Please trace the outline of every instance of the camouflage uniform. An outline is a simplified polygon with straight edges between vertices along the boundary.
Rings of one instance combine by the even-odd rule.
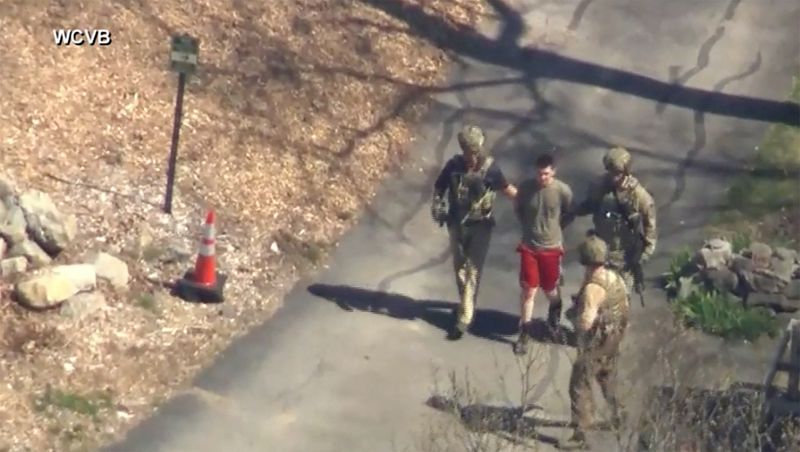
[[[497,191],[504,189],[509,185],[504,176],[491,157],[484,154],[483,147],[485,139],[482,129],[467,124],[458,135],[458,140],[463,153],[450,159],[440,173],[435,184],[432,208],[432,218],[441,225],[447,225],[460,302],[453,328],[450,333],[451,338],[456,339],[460,337],[472,322],[483,267],[488,250],[493,226],[493,207]],[[470,169],[467,164],[467,157],[476,159],[476,166]]]
[[[628,324],[629,308],[629,299],[624,281],[618,273],[602,264],[607,258],[608,249],[605,243],[597,237],[590,236],[579,250],[582,265],[601,265],[602,270],[594,272],[588,277],[576,298],[576,302],[569,315],[576,326],[578,341],[577,357],[574,363],[569,385],[571,404],[572,420],[576,424],[575,433],[564,448],[579,448],[585,446],[585,433],[592,422],[594,402],[591,380],[597,380],[604,397],[611,408],[614,424],[618,427],[621,420],[621,406],[617,398],[615,381],[620,345]],[[585,291],[588,284],[595,284],[604,290],[605,296],[599,302],[597,316],[587,332],[578,328],[578,320],[583,314],[586,298]]]
[[[656,211],[653,198],[647,190],[630,172],[631,157],[628,151],[620,147],[615,147],[610,150],[603,159],[607,172],[591,184],[586,199],[576,207],[575,215],[592,215],[595,230],[599,237],[607,243],[609,248],[609,266],[619,272],[624,279],[629,290],[633,287],[632,266],[645,262],[654,254],[657,238]],[[612,179],[614,174],[622,174],[622,181],[617,187]]]

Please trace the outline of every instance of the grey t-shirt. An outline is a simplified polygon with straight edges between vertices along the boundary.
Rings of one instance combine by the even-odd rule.
[[[516,212],[522,227],[522,240],[526,245],[539,248],[555,248],[563,246],[562,219],[572,210],[573,195],[572,191],[568,185],[558,179],[554,179],[547,187],[542,188],[536,179],[530,179],[525,181],[520,185],[517,198]]]

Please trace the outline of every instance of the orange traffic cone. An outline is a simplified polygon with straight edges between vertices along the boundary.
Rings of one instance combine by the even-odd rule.
[[[226,276],[216,271],[215,243],[215,215],[213,211],[209,211],[206,218],[198,254],[194,269],[187,271],[183,278],[177,281],[174,287],[174,294],[187,301],[197,301],[213,303],[224,301],[223,292]]]
[[[215,216],[213,211],[209,211],[206,220],[201,241],[193,275],[193,280],[198,284],[208,286],[213,286],[216,281],[215,237],[215,225],[214,227]]]

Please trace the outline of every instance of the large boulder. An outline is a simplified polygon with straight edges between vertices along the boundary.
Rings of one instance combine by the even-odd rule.
[[[52,256],[59,255],[75,237],[77,233],[77,223],[74,216],[62,214],[57,208],[49,195],[37,190],[29,190],[19,195],[19,205],[24,213],[28,232],[33,240],[45,251]]]
[[[88,257],[87,262],[95,267],[96,273],[98,277],[107,281],[115,288],[123,288],[127,286],[129,281],[129,270],[127,264],[119,258],[103,252],[99,252],[93,254]]]
[[[106,307],[107,303],[104,295],[100,292],[83,292],[73,296],[68,299],[61,305],[60,312],[62,316],[78,320],[92,315]]]
[[[0,236],[8,242],[12,246],[27,240],[27,230],[28,226],[26,220],[23,210],[13,201],[3,203],[5,211],[4,217],[0,220]]]
[[[35,242],[27,239],[11,247],[7,254],[8,257],[22,257],[26,258],[33,268],[39,268],[51,264],[52,258]]]
[[[727,267],[733,256],[732,246],[730,242],[716,238],[706,241],[701,249],[697,253],[695,260],[700,269],[722,269]]]
[[[784,295],[789,299],[794,300],[800,300],[800,279],[793,279],[787,286],[784,291]]]
[[[96,275],[94,266],[87,264],[74,264],[57,266],[40,270],[30,275],[16,284],[15,289],[18,300],[23,304],[31,308],[38,309],[50,308],[58,305],[78,293],[94,289],[96,285]]]
[[[25,272],[28,268],[28,260],[22,256],[13,257],[0,260],[0,277],[6,277]]]
[[[747,296],[747,305],[750,307],[763,307],[768,308],[776,312],[797,312],[800,307],[800,301],[796,300],[790,300],[782,294],[770,293],[752,293]]]
[[[709,289],[713,289],[721,293],[732,293],[737,294],[739,291],[739,279],[736,273],[726,267],[706,269],[702,274],[704,282]]]
[[[748,248],[746,255],[749,256],[756,268],[770,268],[771,260],[773,253],[772,248],[767,244],[760,242],[753,242]]]

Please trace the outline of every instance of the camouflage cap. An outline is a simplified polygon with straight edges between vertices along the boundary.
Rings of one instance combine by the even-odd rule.
[[[597,236],[593,230],[591,230],[587,233],[587,237],[583,243],[578,248],[580,264],[585,265],[601,265],[606,262],[608,254],[608,248],[606,243],[601,238]]]
[[[483,131],[480,127],[469,124],[464,126],[458,135],[458,141],[460,146],[464,152],[473,153],[479,153],[482,151],[485,140],[485,136]]]
[[[603,163],[606,169],[610,171],[621,172],[628,172],[631,164],[631,156],[628,150],[619,146],[615,146],[607,152],[603,159]]]

